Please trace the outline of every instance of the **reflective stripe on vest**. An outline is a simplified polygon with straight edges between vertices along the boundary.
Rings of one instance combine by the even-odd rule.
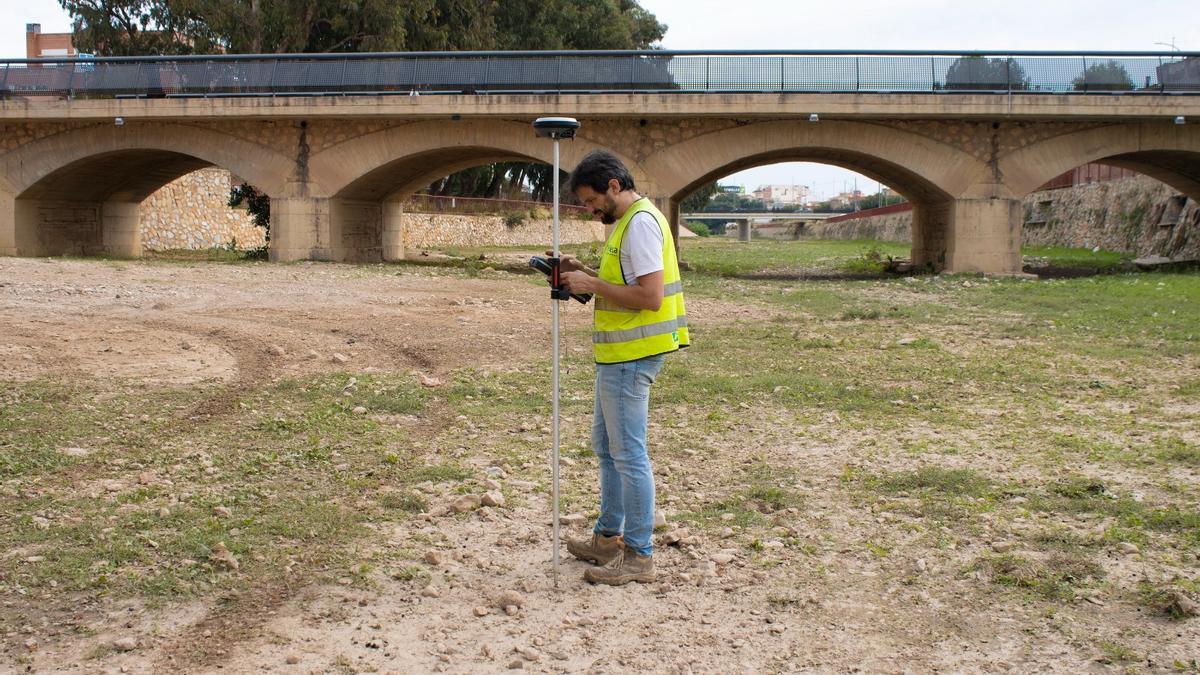
[[[599,278],[616,285],[625,285],[620,262],[620,249],[629,223],[635,214],[645,211],[654,217],[663,236],[663,273],[664,291],[663,302],[658,311],[629,309],[599,296],[595,299],[593,340],[596,362],[601,363],[619,363],[674,351],[690,343],[680,276],[673,238],[666,218],[648,199],[642,198],[633,204],[617,223],[604,248],[599,271]]]

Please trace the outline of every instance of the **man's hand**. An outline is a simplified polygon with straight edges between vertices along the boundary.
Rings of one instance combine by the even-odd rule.
[[[574,256],[560,253],[560,271],[565,272],[583,271],[595,277],[595,272],[581,263],[574,257]],[[546,255],[553,258],[553,251],[546,250]]]
[[[560,278],[572,294],[596,294],[600,288],[600,281],[598,277],[592,276],[583,270],[577,269],[574,271],[560,272]]]

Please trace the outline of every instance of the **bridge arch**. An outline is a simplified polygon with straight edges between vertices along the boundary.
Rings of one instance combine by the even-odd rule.
[[[953,201],[989,172],[986,165],[963,151],[925,137],[879,124],[831,120],[814,123],[805,121],[778,121],[749,124],[707,134],[665,149],[645,162],[646,170],[654,176],[670,200],[673,215],[677,217],[677,204],[703,184],[730,173],[760,165],[788,161],[812,161],[844,167],[880,181],[907,197],[914,204],[912,258],[915,265],[943,266],[951,240],[949,230]]]
[[[435,121],[408,123],[358,137],[312,155],[309,173],[315,188],[330,196],[329,221],[330,256],[335,260],[352,261],[391,260],[403,258],[402,202],[413,192],[439,178],[475,166],[504,161],[552,163],[552,142],[535,136],[529,124],[497,120]],[[560,144],[560,167],[567,172],[588,152],[604,146],[583,135]],[[623,157],[639,184],[648,181],[645,173],[637,163]]]
[[[999,166],[1006,183],[1017,196],[1024,196],[1057,176],[1084,164],[1095,162],[1128,168],[1156,179],[1178,190],[1194,200],[1200,200],[1200,127],[1194,124],[1180,125],[1167,122],[1144,122],[1138,125],[1114,124],[1101,126],[1058,136],[1032,144],[1005,157]]]
[[[36,141],[0,156],[0,170],[6,191],[12,196],[14,248],[17,255],[106,254],[137,256],[141,254],[138,206],[150,194],[183,175],[212,165],[227,169],[270,195],[283,194],[295,164],[288,158],[260,145],[226,134],[187,125],[155,123],[139,123],[120,126],[106,124],[74,129]]]

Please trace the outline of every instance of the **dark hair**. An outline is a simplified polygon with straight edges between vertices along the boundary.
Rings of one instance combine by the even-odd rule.
[[[614,154],[601,150],[594,150],[585,156],[570,175],[567,184],[567,190],[573,194],[582,186],[587,186],[599,193],[607,193],[610,179],[617,179],[621,191],[635,189],[634,179],[627,168]]]

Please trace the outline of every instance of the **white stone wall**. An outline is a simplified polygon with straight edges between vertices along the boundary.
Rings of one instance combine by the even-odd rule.
[[[147,250],[201,249],[227,246],[235,240],[238,249],[258,248],[264,244],[263,229],[254,226],[253,220],[244,208],[232,209],[227,206],[232,177],[228,171],[210,168],[186,175],[155,192],[141,205],[140,216],[142,247]],[[546,213],[510,227],[501,216],[407,213],[403,215],[405,249],[417,249],[475,246],[493,246],[550,245],[552,220]],[[564,219],[560,224],[560,242],[565,243],[586,243],[605,239],[605,227],[597,220]]]
[[[190,173],[163,187],[142,203],[140,210],[141,242],[145,250],[202,249],[228,246],[235,241],[238,249],[258,248],[264,244],[264,231],[253,224],[253,219],[244,208],[231,209],[228,205],[232,177],[228,171],[211,168]]]
[[[549,246],[552,235],[552,218],[532,219],[510,228],[501,216],[494,216],[405,213],[403,217],[405,250],[411,251],[428,248],[479,246]],[[605,240],[605,226],[598,220],[561,220],[560,225],[560,242],[566,244],[585,243]]]

